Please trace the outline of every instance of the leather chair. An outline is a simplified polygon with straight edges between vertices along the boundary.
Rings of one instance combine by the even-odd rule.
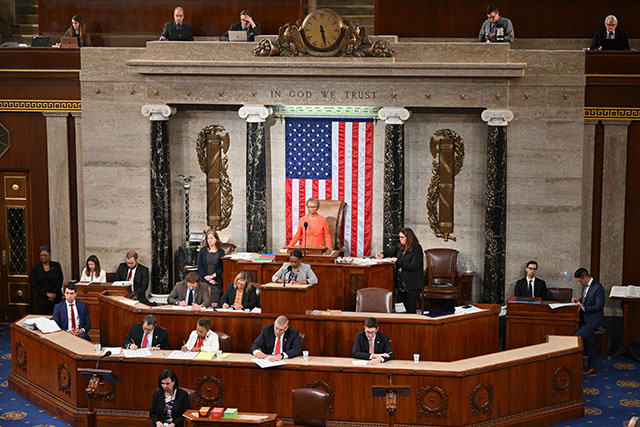
[[[225,255],[230,253],[235,252],[235,251],[237,247],[235,244],[231,243],[221,243],[220,248],[224,250],[225,254]]]
[[[547,288],[547,300],[552,301],[565,302],[569,302],[573,296],[573,288]]]
[[[431,299],[448,300],[457,300],[459,292],[458,284],[459,282],[457,266],[458,251],[453,249],[442,248],[424,250],[426,257],[425,280],[425,286],[422,291],[422,309],[425,310],[425,300],[427,300],[429,305]]]
[[[223,332],[218,331],[214,331],[218,336],[220,349],[224,352],[230,352],[231,350],[231,337],[227,334]]]
[[[293,421],[296,426],[315,427],[322,427],[326,426],[326,416],[327,410],[330,400],[330,395],[326,392],[311,388],[292,389],[293,405]]]
[[[392,292],[381,288],[362,288],[357,291],[356,302],[356,312],[370,312],[391,313],[393,310],[393,299]]]
[[[321,200],[318,212],[321,215],[326,218],[329,226],[329,230],[333,245],[331,249],[335,249],[343,252],[344,248],[343,249],[344,244],[341,238],[344,228],[344,211],[346,207],[346,203],[339,200]]]

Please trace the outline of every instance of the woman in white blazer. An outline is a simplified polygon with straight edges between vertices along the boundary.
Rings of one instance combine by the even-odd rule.
[[[211,323],[209,319],[205,318],[200,318],[197,323],[196,330],[192,331],[186,344],[182,346],[182,351],[207,351],[216,352],[219,348],[219,339],[217,334],[211,330]]]
[[[100,267],[100,263],[96,255],[92,255],[87,258],[86,263],[85,269],[83,269],[80,282],[87,282],[102,283],[106,282],[106,272]]]

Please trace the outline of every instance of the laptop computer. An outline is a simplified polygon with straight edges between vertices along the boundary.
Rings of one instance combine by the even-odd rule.
[[[32,39],[31,43],[31,47],[50,47],[50,36],[34,36]]]
[[[76,37],[61,37],[60,43],[60,47],[63,48],[78,48],[78,41]]]
[[[229,37],[229,41],[247,41],[247,31],[228,31]]]

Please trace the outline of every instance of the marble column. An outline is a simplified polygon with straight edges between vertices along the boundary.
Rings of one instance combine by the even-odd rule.
[[[269,108],[261,105],[245,105],[239,109],[238,113],[241,118],[246,119],[246,230],[247,252],[267,252],[267,204],[266,199],[267,193],[266,184],[267,178],[265,121],[273,111]]]
[[[507,125],[513,118],[513,113],[509,110],[484,110],[480,116],[488,124],[486,190],[484,274],[483,290],[481,294],[483,302],[504,304],[505,288],[506,229],[507,197]]]
[[[84,163],[81,127],[81,122],[82,112],[74,112],[70,114],[74,119],[75,124],[76,168],[77,191],[78,245],[78,254],[80,270],[84,269],[84,264],[88,255],[86,252],[85,237],[85,230],[84,207],[84,171],[83,167]]]
[[[150,177],[151,225],[152,258],[151,267],[151,292],[155,294],[168,294],[173,287],[171,282],[173,259],[172,255],[170,177],[168,120],[171,114],[175,113],[175,109],[164,104],[148,104],[143,106],[141,111],[143,115],[149,117],[151,122],[150,131],[151,153]]]
[[[404,122],[410,117],[410,113],[406,108],[390,107],[383,107],[378,112],[378,116],[385,121],[384,189],[383,214],[383,250],[394,248],[398,245],[398,233],[404,225],[404,210],[405,200],[404,196],[405,186],[404,172],[405,168],[404,161]]]

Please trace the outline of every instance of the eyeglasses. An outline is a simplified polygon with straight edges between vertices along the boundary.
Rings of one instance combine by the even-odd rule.
[[[316,205],[309,205],[308,208],[311,209],[317,209],[320,207]]]

